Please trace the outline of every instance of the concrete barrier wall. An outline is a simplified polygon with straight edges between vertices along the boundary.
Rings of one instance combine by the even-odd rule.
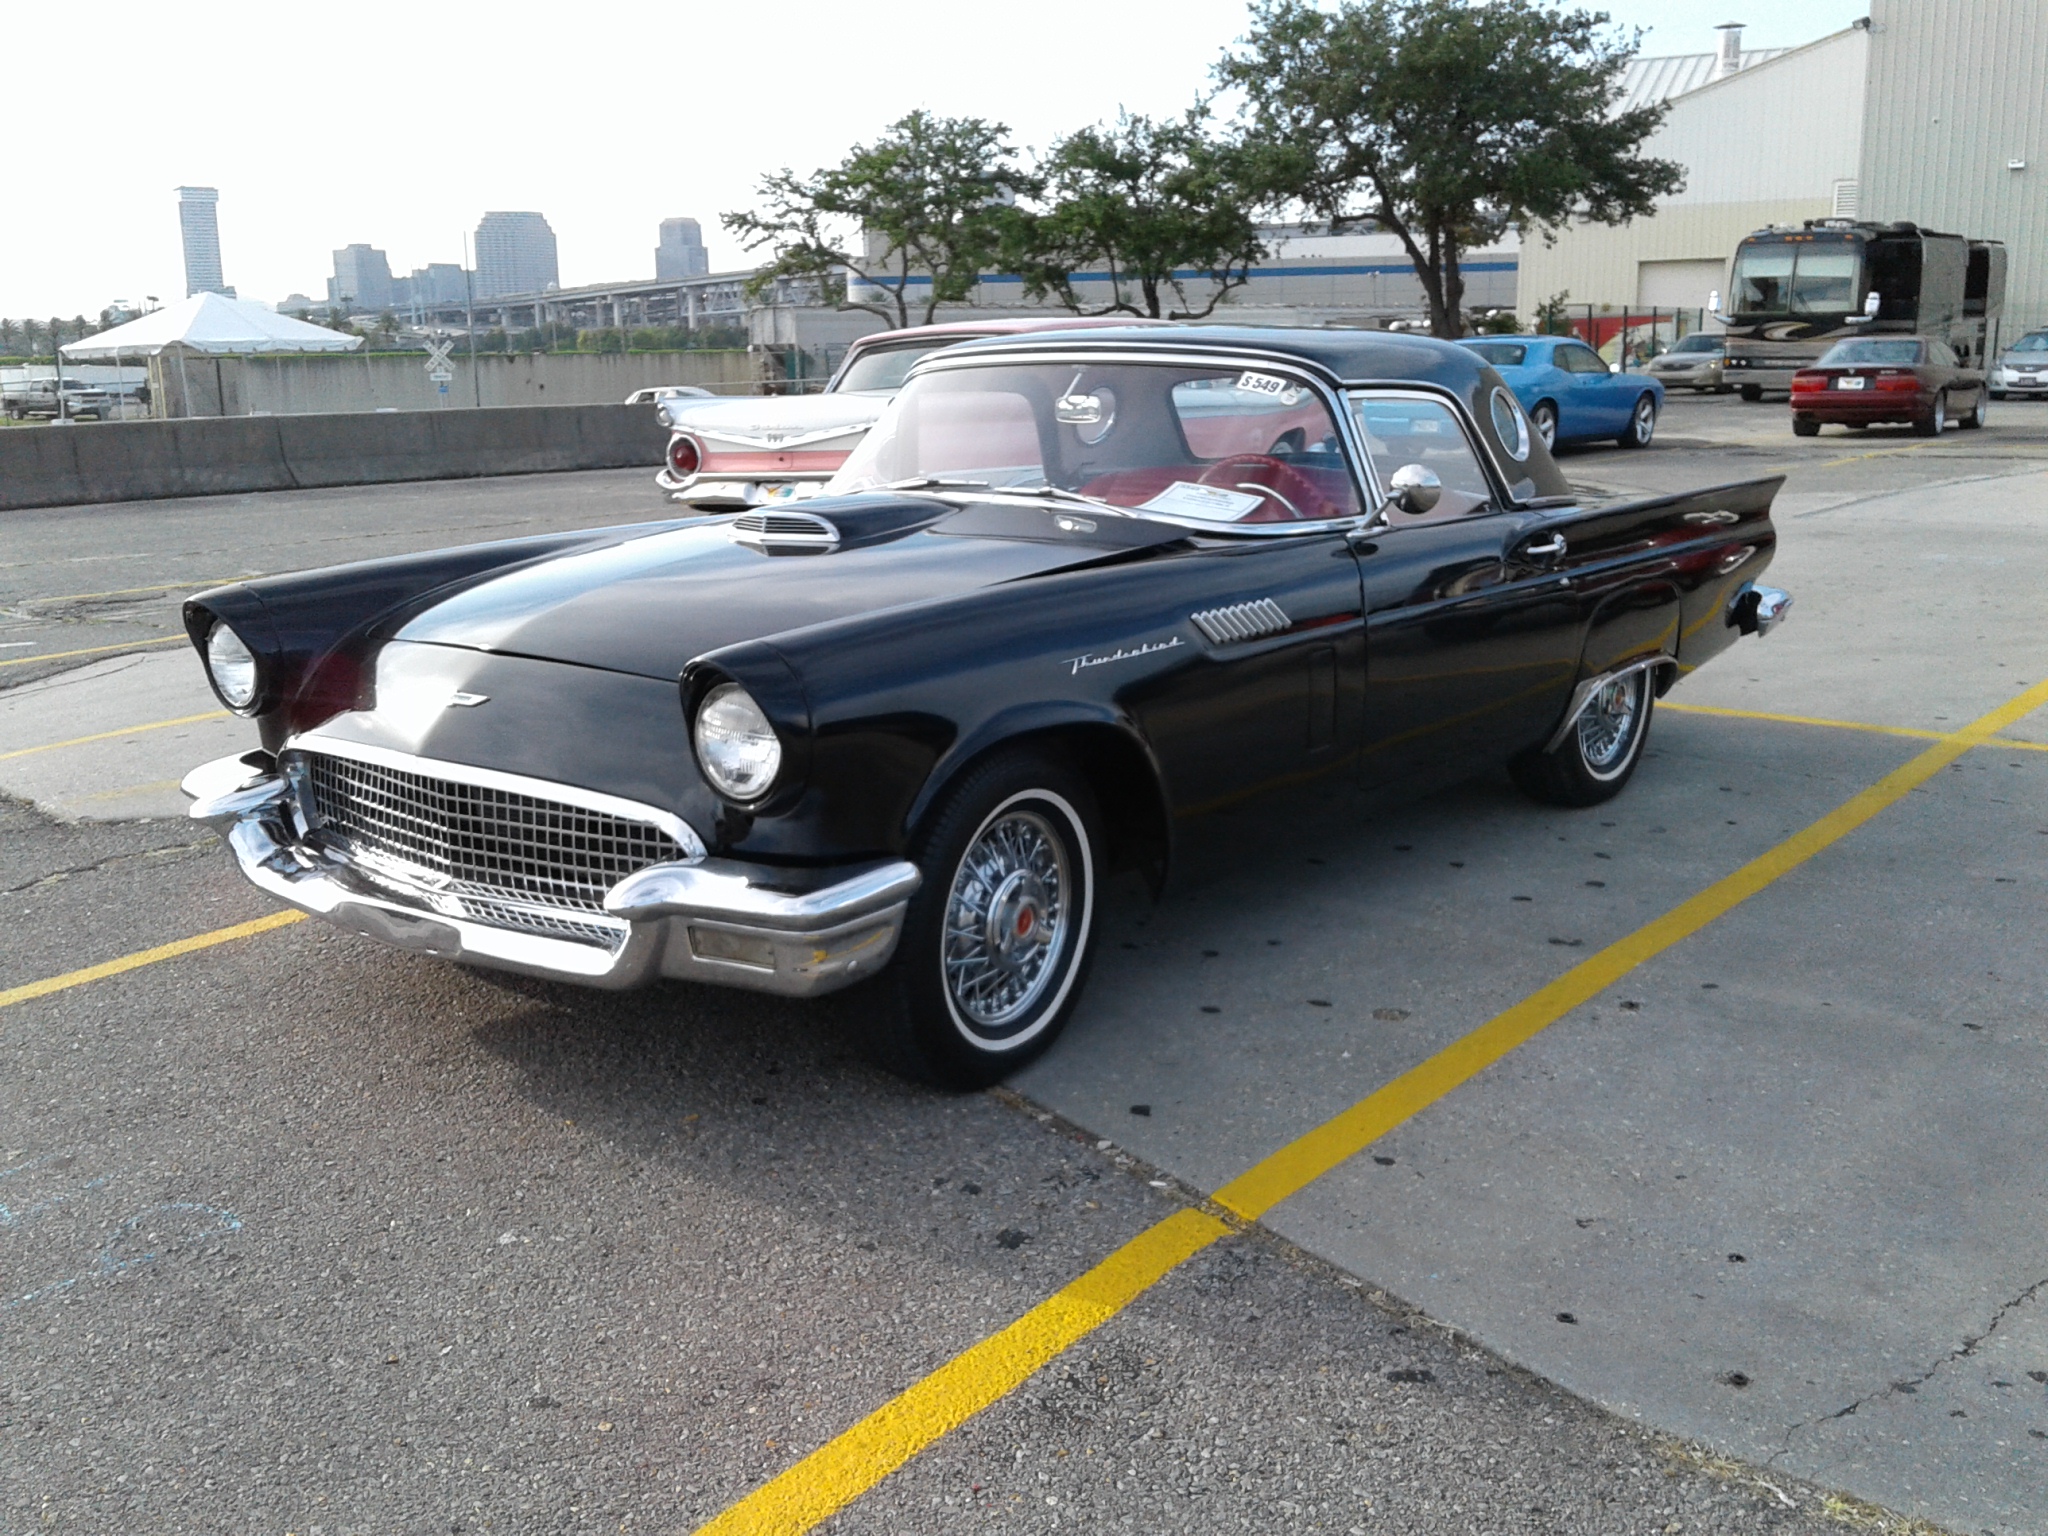
[[[477,411],[386,412],[99,423],[0,430],[0,510],[310,487],[638,466],[659,467],[668,436],[650,407],[591,405],[519,407]]]
[[[742,351],[599,354],[482,354],[472,366],[459,347],[446,366],[453,376],[444,390],[430,378],[423,354],[352,354],[234,357],[164,355],[151,363],[151,382],[161,415],[171,417],[265,414],[327,414],[378,410],[459,411],[489,408],[529,405],[615,404],[646,386],[692,384],[721,393],[748,393],[759,386],[764,360]]]

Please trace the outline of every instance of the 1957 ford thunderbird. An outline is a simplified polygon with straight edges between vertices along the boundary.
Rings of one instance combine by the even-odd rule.
[[[1074,1008],[1089,961],[1104,877],[1126,868],[1163,883],[1185,817],[1259,789],[1323,772],[1379,783],[1508,764],[1526,792],[1554,804],[1589,806],[1620,792],[1640,760],[1657,696],[1741,635],[1769,631],[1791,599],[1757,582],[1773,555],[1772,479],[1606,506],[1575,502],[1500,377],[1469,349],[1385,333],[1205,328],[1076,331],[976,341],[926,358],[822,496],[799,506],[486,544],[218,587],[188,602],[185,623],[224,705],[256,722],[261,748],[192,772],[193,816],[221,824],[243,873],[282,901],[411,951],[613,989],[673,977],[803,996],[866,981],[877,1050],[901,1069],[950,1083],[986,1083],[1046,1047]]]

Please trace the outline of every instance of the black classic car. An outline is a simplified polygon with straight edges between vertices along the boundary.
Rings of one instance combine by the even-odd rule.
[[[877,1051],[902,1070],[953,1083],[988,1082],[1047,1046],[1073,1008],[1089,962],[1103,879],[1128,868],[1161,885],[1186,818],[1253,792],[1328,773],[1375,783],[1441,778],[1503,761],[1532,796],[1577,807],[1615,795],[1638,764],[1657,695],[1743,634],[1768,631],[1790,599],[1756,582],[1773,555],[1772,479],[1610,506],[1575,501],[1499,375],[1467,349],[1397,334],[1204,328],[1053,333],[968,343],[926,358],[823,496],[799,506],[509,541],[216,587],[186,604],[185,623],[223,703],[257,723],[261,748],[193,771],[193,815],[220,824],[246,877],[283,901],[404,949],[615,989],[670,976],[802,996],[866,981]]]

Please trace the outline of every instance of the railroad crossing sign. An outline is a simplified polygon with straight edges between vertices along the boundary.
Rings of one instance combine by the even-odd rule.
[[[443,383],[453,375],[448,371],[449,357],[456,338],[448,337],[437,341],[429,340],[427,345],[428,355],[426,366],[430,378]]]

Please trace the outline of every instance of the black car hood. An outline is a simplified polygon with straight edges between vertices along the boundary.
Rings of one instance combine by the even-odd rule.
[[[841,531],[841,544],[827,552],[776,550],[736,541],[731,518],[654,533],[484,579],[416,614],[396,635],[401,640],[552,660],[665,680],[676,678],[690,659],[736,643],[761,639],[852,616],[917,605],[995,584],[1059,571],[1182,540],[1186,533],[1169,525],[1056,503],[1044,505],[980,504],[961,509],[931,497],[864,497],[803,502],[803,511],[827,518]]]

